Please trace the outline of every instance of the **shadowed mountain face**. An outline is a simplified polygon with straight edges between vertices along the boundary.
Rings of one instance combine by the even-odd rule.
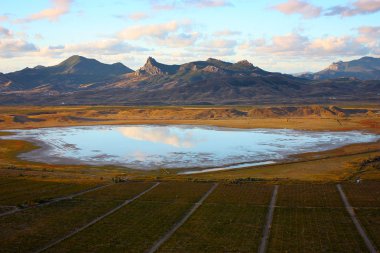
[[[26,68],[20,71],[9,73],[5,75],[13,83],[7,86],[7,90],[18,89],[29,90],[33,89],[54,90],[61,91],[76,90],[81,86],[92,85],[120,76],[120,75],[133,72],[134,71],[120,63],[110,64],[103,64],[96,60],[78,56],[73,56],[59,64],[51,67],[37,66],[33,68]],[[5,83],[0,81],[0,88]]]
[[[332,64],[327,68],[321,71],[314,73],[309,73],[300,76],[302,77],[315,80],[319,80],[337,78],[345,78],[350,77],[359,79],[364,80],[380,80],[380,58],[364,57],[359,59],[351,61],[345,62],[340,61]]]
[[[32,69],[26,69],[16,72],[0,75],[0,104],[95,104],[157,105],[178,104],[281,104],[304,103],[325,103],[341,101],[377,101],[380,97],[380,81],[362,81],[357,79],[347,78],[320,80],[310,80],[289,75],[265,71],[245,60],[235,63],[231,63],[211,58],[205,61],[198,61],[177,65],[168,65],[158,62],[150,56],[144,66],[134,72],[120,63],[110,65],[101,63],[97,61],[78,56],[74,56],[57,65],[50,67],[39,66]]]

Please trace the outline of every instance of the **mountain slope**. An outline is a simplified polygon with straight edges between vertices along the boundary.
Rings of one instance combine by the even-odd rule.
[[[34,68],[26,68],[22,70],[6,74],[5,75],[7,78],[18,84],[18,87],[22,86],[24,90],[38,89],[62,91],[75,90],[79,88],[82,84],[84,86],[106,81],[124,74],[133,72],[134,71],[120,63],[110,64],[103,64],[96,60],[78,56],[73,56],[57,65],[49,67],[38,66]],[[13,89],[12,84],[8,89]]]
[[[350,77],[359,79],[364,80],[380,80],[380,58],[367,57],[363,57],[356,60],[346,62],[340,61],[332,64],[327,68],[321,71],[314,73],[301,75],[301,77],[316,80],[320,80],[346,77]]]
[[[116,66],[120,69],[110,74],[109,67],[115,68],[115,65],[104,65],[94,60],[83,59],[78,57],[72,57],[60,64],[52,67],[39,67],[16,72],[18,79],[12,79],[12,73],[4,76],[5,83],[10,81],[14,89],[7,88],[0,92],[0,104],[34,104],[38,105],[73,104],[114,104],[137,105],[204,104],[270,104],[325,103],[350,101],[378,101],[380,97],[380,81],[363,81],[358,79],[348,78],[321,80],[310,80],[280,73],[268,72],[244,60],[236,63],[231,63],[211,58],[205,61],[198,61],[177,65],[168,65],[161,63],[150,57],[146,61],[145,65],[135,72],[128,69],[124,66]],[[32,80],[24,89],[24,80]],[[44,75],[31,75],[37,73],[44,73],[44,71],[49,73]],[[98,73],[106,73],[105,77]],[[103,68],[107,68],[106,72]]]

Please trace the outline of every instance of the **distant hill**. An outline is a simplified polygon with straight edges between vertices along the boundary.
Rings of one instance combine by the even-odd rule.
[[[298,76],[301,77],[316,80],[332,79],[337,78],[355,78],[363,80],[380,80],[380,58],[368,57],[362,57],[362,58],[346,62],[340,61],[332,64],[327,68],[321,71],[314,73],[307,73]]]
[[[6,80],[5,81],[0,79],[0,89],[5,90],[5,86],[7,90],[20,90],[21,87],[24,90],[30,90],[38,88],[38,90],[46,90],[63,91],[76,90],[84,86],[93,85],[101,82],[106,81],[124,74],[133,72],[134,71],[120,63],[110,64],[104,64],[94,59],[90,59],[80,56],[74,55],[55,66],[45,67],[40,65],[33,68],[26,68],[22,70],[10,73],[4,75],[6,79],[10,80],[11,80],[11,84],[7,84]]]
[[[319,80],[311,80],[290,75],[266,71],[245,60],[234,63],[227,62],[211,58],[204,61],[197,61],[176,65],[167,65],[149,57],[144,65],[135,72],[120,63],[110,65],[101,63],[97,61],[78,56],[73,56],[57,65],[49,67],[40,66],[6,74],[0,75],[0,104],[33,104],[37,105],[72,104],[111,104],[134,105],[154,105],[189,104],[198,105],[221,104],[265,104],[334,103],[344,101],[378,101],[380,97],[380,81],[372,80],[361,80],[353,78],[346,78]]]

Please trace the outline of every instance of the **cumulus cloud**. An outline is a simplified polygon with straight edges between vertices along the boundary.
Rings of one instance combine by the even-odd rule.
[[[234,40],[222,39],[217,39],[215,40],[209,40],[203,41],[199,43],[190,49],[193,53],[206,55],[208,57],[212,56],[213,57],[219,57],[235,55],[235,49],[238,43]]]
[[[380,55],[380,26],[362,26],[357,29],[359,34],[359,35],[357,40],[361,43],[368,45],[372,49],[372,53],[376,55]]]
[[[3,39],[1,40],[0,41],[0,57],[6,58],[10,58],[19,56],[23,56],[25,53],[36,52],[38,51],[38,48],[32,43],[19,39]]]
[[[262,53],[291,54],[303,52],[309,43],[309,39],[308,38],[297,33],[291,33],[285,35],[273,36],[269,42],[263,38],[254,40],[245,45],[245,49],[250,49],[250,45],[257,51]]]
[[[305,0],[288,0],[288,1],[276,5],[272,7],[274,9],[278,11],[287,15],[298,14],[302,15],[305,18],[314,18],[319,17],[322,13],[326,16],[340,16],[345,17],[358,15],[371,14],[380,11],[380,0],[357,0],[351,3],[344,5],[336,5],[326,9],[317,6],[312,4]]]
[[[233,30],[225,29],[223,30],[222,30],[214,32],[214,36],[223,36],[227,37],[228,36],[232,36],[241,35],[241,33],[242,32]]]
[[[183,33],[171,34],[165,37],[158,40],[156,40],[156,43],[161,46],[176,48],[181,47],[185,47],[193,45],[201,36],[200,33],[196,32],[190,32],[188,33]]]
[[[380,11],[380,0],[357,0],[352,3],[353,4],[345,5],[337,5],[330,8],[326,11],[325,15],[330,16],[338,15],[344,17],[357,15],[370,14]]]
[[[288,0],[287,2],[281,3],[272,7],[274,9],[282,13],[287,15],[298,14],[302,15],[305,18],[314,18],[320,16],[322,9],[321,7],[314,6],[314,5],[307,2],[308,1],[296,0]]]
[[[370,50],[367,46],[358,42],[356,38],[350,36],[338,37],[332,36],[324,38],[319,38],[314,40],[308,45],[306,53],[313,55],[326,55],[349,56],[355,56],[359,55],[360,56],[368,54]]]
[[[271,37],[271,40],[259,39],[244,43],[238,48],[244,51],[251,51],[256,54],[265,55],[271,55],[297,57],[327,57],[360,56],[368,54],[376,50],[376,48],[360,41],[360,36],[356,37],[352,36],[341,36],[343,37],[331,36],[311,39],[297,33],[293,33],[284,35]]]
[[[136,12],[132,13],[127,16],[128,18],[136,21],[144,19],[146,19],[150,16],[147,13],[143,12]]]
[[[115,39],[107,39],[105,40],[96,41],[88,43],[83,43],[70,45],[66,45],[65,51],[82,53],[91,54],[95,54],[100,55],[98,54],[111,55],[124,54],[134,52],[139,52],[149,50],[142,47],[137,47],[130,44],[124,41],[119,40]]]
[[[4,27],[0,26],[0,38],[3,37],[12,37],[12,32],[8,29]]]
[[[199,8],[210,8],[223,7],[232,6],[234,5],[230,2],[225,0],[179,0],[175,1],[163,0],[151,0],[151,4],[153,9],[156,10],[171,10],[181,8],[186,8],[190,7]]]
[[[143,39],[153,44],[162,46],[171,47],[178,47],[189,46],[193,44],[201,37],[200,33],[191,31],[191,23],[188,21],[171,21],[166,23],[143,25],[137,25],[128,27],[118,33],[119,38],[123,39],[132,40],[138,40]]]
[[[73,44],[61,45],[50,46],[45,48],[41,48],[38,53],[39,56],[52,57],[60,57],[63,55],[71,55],[75,54],[86,55],[97,57],[100,55],[105,55],[110,56],[121,55],[138,52],[146,51],[149,50],[142,47],[137,47],[130,44],[124,41],[116,39],[104,39],[104,40],[82,43]]]
[[[175,32],[183,25],[177,21],[172,21],[170,22],[158,24],[143,25],[139,25],[133,26],[128,27],[120,32],[119,35],[120,37],[125,39],[136,40],[145,37],[154,37],[163,38],[167,37],[169,33]]]
[[[67,14],[70,10],[71,5],[73,2],[73,0],[50,0],[52,6],[37,13],[32,14],[25,18],[17,20],[19,21],[17,22],[29,22],[33,21],[46,19],[50,21],[56,21],[63,15]]]

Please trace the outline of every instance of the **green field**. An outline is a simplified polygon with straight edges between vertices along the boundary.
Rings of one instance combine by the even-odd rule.
[[[0,181],[0,206],[14,206],[26,204],[27,205],[31,205],[50,200],[50,199],[64,196],[82,191],[97,186],[94,184],[62,183],[56,182],[40,181],[36,181],[20,179],[16,179],[2,178]]]
[[[259,246],[268,205],[270,199],[273,186],[269,185],[251,184],[245,184],[241,185],[220,185],[209,197],[205,202],[183,226],[161,247],[160,252],[256,252]]]
[[[188,213],[195,203],[199,201],[212,186],[212,182],[199,182],[169,181],[160,184],[135,200],[100,220],[91,226],[52,246],[46,252],[144,252],[148,250]],[[260,245],[274,187],[273,183],[220,183],[216,188],[182,226],[181,226],[159,247],[158,252],[257,252]],[[357,231],[341,200],[335,184],[316,184],[286,183],[279,186],[268,242],[267,252],[368,252],[364,242]],[[93,221],[126,201],[138,195],[153,186],[154,182],[131,182],[118,183],[74,197],[46,205],[32,207],[0,218],[0,252],[33,252],[60,239]],[[380,183],[374,182],[364,182],[360,184],[344,183],[343,188],[369,238],[379,247],[380,239],[380,207],[377,202]],[[72,190],[81,190],[73,184],[39,181],[32,181],[1,178],[0,189],[12,196],[13,203],[20,203],[28,200],[33,196],[44,196],[41,189],[51,189],[52,196],[60,196],[64,193],[72,195]],[[16,187],[15,194],[8,190],[9,186]],[[9,210],[10,206],[3,206],[0,211]],[[80,187],[88,189],[89,184],[85,184]]]
[[[372,181],[374,182],[368,181],[370,182],[363,182],[359,184],[353,184],[351,183],[343,184],[343,188],[350,202],[353,207],[380,207],[380,182],[378,182]]]
[[[279,189],[277,204],[276,205],[284,207],[343,207],[343,204],[341,200],[338,192],[334,184],[292,184],[290,185],[282,185]]]
[[[152,185],[152,183],[129,183],[127,184],[117,184],[92,192],[82,195],[70,200],[65,200],[45,206],[25,210],[8,216],[0,217],[0,252],[29,252],[37,249],[89,222],[95,218],[121,203],[125,200],[130,198]]]
[[[134,202],[96,224],[88,229],[57,245],[48,252],[143,252],[150,248],[173,224],[181,218],[184,214],[211,186],[211,184],[193,183],[177,183],[163,183]]]
[[[380,182],[365,182],[358,184],[344,184],[343,187],[349,200],[351,204],[355,209],[355,211],[360,221],[363,225],[372,241],[376,244],[378,249],[380,248]]]
[[[272,225],[272,230],[269,242],[268,252],[366,252],[366,248],[344,208],[276,208]]]

